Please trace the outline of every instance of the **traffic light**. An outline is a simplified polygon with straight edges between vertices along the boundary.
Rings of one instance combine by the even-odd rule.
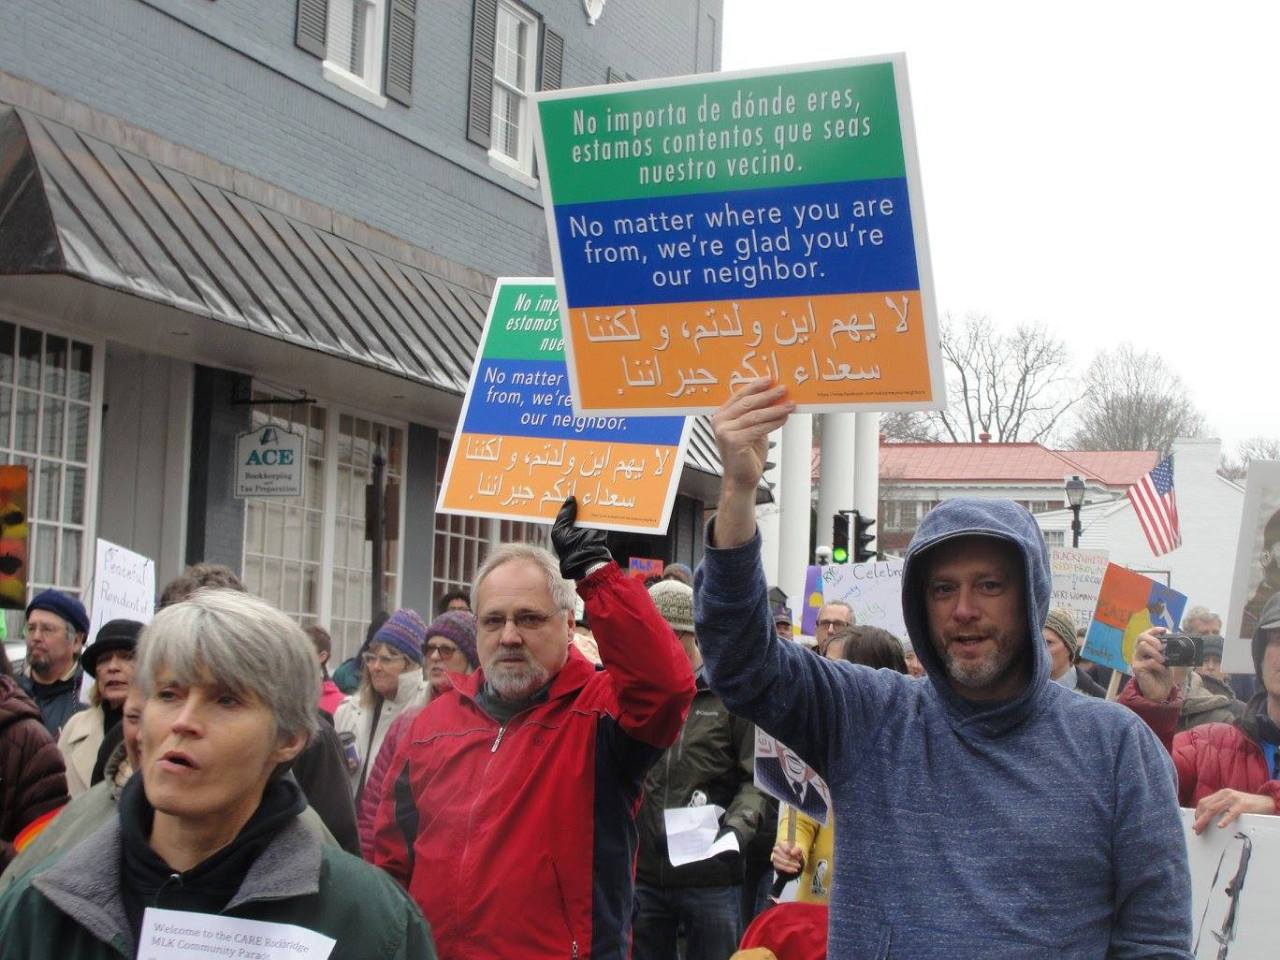
[[[849,516],[843,513],[835,513],[833,520],[832,563],[846,563],[849,559]]]
[[[870,561],[875,559],[876,551],[869,547],[876,539],[874,534],[870,532],[876,521],[871,518],[862,516],[858,511],[854,511],[854,546],[855,562],[861,563]]]

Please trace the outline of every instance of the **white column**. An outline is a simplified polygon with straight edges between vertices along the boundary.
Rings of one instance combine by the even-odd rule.
[[[756,507],[756,520],[762,542],[762,564],[768,585],[778,584],[779,567],[778,562],[781,531],[780,513],[784,486],[781,455],[783,429],[770,434],[770,442],[774,444],[766,458],[775,465],[765,471],[764,480],[775,485],[772,491],[773,502]]]
[[[854,507],[865,517],[878,518],[879,433],[880,414],[876,412],[863,413],[856,413],[856,444],[854,494]],[[878,548],[879,528],[878,524],[870,531],[878,537],[871,547]],[[854,546],[851,542],[851,553]]]
[[[777,579],[772,581],[788,595],[794,615],[801,612],[805,569],[812,561],[808,550],[811,495],[812,414],[793,413],[781,431],[781,441],[777,449],[780,478],[780,485],[774,496],[780,492],[779,505],[780,534],[776,553]]]
[[[819,494],[817,513],[817,545],[831,545],[833,530],[833,516],[837,511],[854,509],[854,465],[856,441],[856,422],[854,413],[823,413]]]

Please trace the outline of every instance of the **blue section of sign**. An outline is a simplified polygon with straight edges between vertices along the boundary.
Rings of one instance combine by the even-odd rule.
[[[1088,628],[1085,645],[1086,659],[1111,669],[1126,673],[1131,669],[1124,659],[1122,649],[1123,631],[1113,626],[1104,623],[1095,618]]]
[[[555,208],[568,305],[581,307],[915,290],[920,287],[906,178],[579,204]]]
[[[574,417],[564,361],[538,361],[488,358],[479,360],[477,376],[462,430],[466,433],[535,437],[553,440],[569,439],[675,446],[679,444],[684,422],[682,417]]]

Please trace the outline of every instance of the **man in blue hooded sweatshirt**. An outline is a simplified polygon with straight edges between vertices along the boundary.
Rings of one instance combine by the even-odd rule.
[[[1190,880],[1172,767],[1165,750],[1141,721],[1116,704],[1084,697],[1051,682],[1042,631],[1051,590],[1048,553],[1033,517],[1010,501],[956,499],[942,504],[926,516],[907,551],[902,602],[908,633],[930,679],[922,683],[891,671],[823,660],[775,637],[754,518],[754,497],[766,455],[768,433],[780,427],[793,408],[783,389],[759,380],[745,387],[712,418],[725,470],[718,511],[707,532],[707,552],[695,578],[695,621],[711,687],[732,710],[792,747],[825,778],[832,792],[837,841],[830,907],[829,958],[969,959],[1191,958]]]

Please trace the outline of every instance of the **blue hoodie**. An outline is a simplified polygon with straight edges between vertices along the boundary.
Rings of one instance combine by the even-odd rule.
[[[1052,682],[1042,631],[1052,583],[1043,539],[1031,515],[1010,501],[956,499],[928,513],[908,550],[903,580],[904,622],[929,679],[818,658],[800,646],[778,641],[770,614],[758,538],[725,551],[709,546],[695,579],[695,626],[711,686],[728,707],[793,748],[824,776],[833,794],[837,843],[830,907],[829,958],[897,958],[953,960],[1050,957],[1054,960],[1191,956],[1190,880],[1172,765],[1159,742],[1135,715],[1115,703],[1084,697]],[[970,534],[993,536],[1015,544],[1023,560],[1032,679],[1023,693],[1009,702],[981,703],[965,700],[953,690],[929,636],[922,584],[922,554],[944,540]]]

